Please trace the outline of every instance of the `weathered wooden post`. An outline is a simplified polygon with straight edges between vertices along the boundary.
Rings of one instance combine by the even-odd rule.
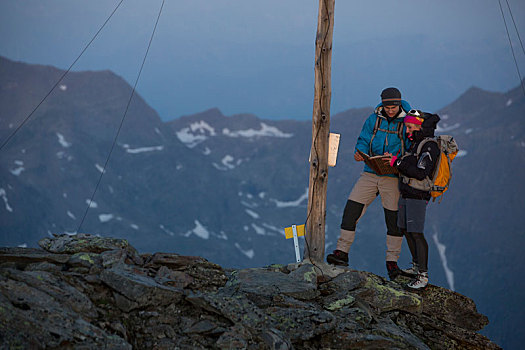
[[[306,240],[304,257],[314,261],[323,261],[325,250],[325,233],[326,199],[328,172],[328,155],[330,124],[331,80],[331,63],[335,0],[319,0],[318,24],[316,38],[315,63],[315,78],[312,131],[312,140],[310,168],[308,206]]]

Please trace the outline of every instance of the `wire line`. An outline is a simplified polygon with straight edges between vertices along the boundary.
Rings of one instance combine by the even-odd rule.
[[[6,146],[15,135],[26,123],[36,111],[49,96],[60,83],[64,78],[70,71],[84,53],[93,42],[115,13],[120,6],[124,0],[120,0],[120,1],[110,15],[96,33],[73,62],[54,85],[51,89],[37,105],[32,111],[22,122],[7,138],[0,147],[0,151]]]
[[[157,28],[162,11],[164,6],[165,0],[163,0],[152,32],[145,54],[132,90],[130,97],[127,103],[126,108],[121,120],[119,127],[115,136],[110,150],[105,162],[104,166],[102,170],[95,188],[90,199],[87,207],[80,223],[76,232],[79,233],[87,215],[100,184],[110,159],[112,153],[114,149],[119,135],[128,111],[141,75],[144,66]]]
[[[509,10],[511,17],[512,20],[517,34],[517,36],[519,40],[523,53],[525,54],[525,49],[519,33],[516,23],[514,19],[512,11],[509,4],[508,0],[506,0],[507,6]]]
[[[499,4],[501,12],[505,27],[513,57],[517,71],[520,82],[524,94],[525,96],[525,87],[519,68],[514,50],[510,34],[508,28],[503,9],[501,2],[501,0],[499,0]]]

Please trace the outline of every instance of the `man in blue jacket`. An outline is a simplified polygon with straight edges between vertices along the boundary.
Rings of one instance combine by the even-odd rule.
[[[358,221],[375,198],[380,195],[385,217],[387,229],[387,236],[386,243],[387,247],[386,260],[387,271],[390,279],[396,278],[401,272],[397,264],[401,248],[403,237],[397,226],[397,218],[399,194],[398,183],[398,177],[392,174],[380,176],[365,164],[364,171],[352,189],[344,210],[341,226],[340,236],[335,251],[327,256],[327,262],[336,265],[348,266],[348,253],[355,238],[356,226]],[[403,126],[403,119],[411,106],[405,101],[401,99],[401,93],[397,88],[391,87],[383,90],[381,94],[381,102],[365,122],[356,144],[354,159],[359,162],[364,160],[357,150],[372,156],[388,153],[400,156],[404,153],[407,141]]]

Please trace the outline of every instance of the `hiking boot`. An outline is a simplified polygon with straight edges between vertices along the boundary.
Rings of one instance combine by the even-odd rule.
[[[412,263],[412,267],[406,269],[402,269],[401,271],[403,275],[410,277],[415,277],[419,271],[419,267],[417,263],[413,262]]]
[[[407,288],[414,290],[423,290],[427,287],[428,283],[428,272],[418,272],[414,280],[407,284]]]
[[[390,280],[393,280],[401,274],[401,269],[398,267],[397,262],[393,261],[387,261],[386,264],[386,266],[388,274]]]
[[[348,266],[348,253],[346,253],[340,250],[334,250],[332,254],[328,254],[327,258],[327,262],[334,265],[344,266]]]

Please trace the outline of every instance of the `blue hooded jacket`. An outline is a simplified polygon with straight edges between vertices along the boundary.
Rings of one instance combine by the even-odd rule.
[[[399,123],[403,123],[403,120],[406,114],[411,108],[408,102],[402,100],[401,111],[395,119],[390,122],[381,113],[383,107],[382,103],[376,106],[375,111],[368,117],[363,126],[355,148],[355,152],[360,151],[371,156],[384,154],[386,152],[396,155],[401,156],[401,141],[398,136],[397,132]],[[405,150],[409,148],[410,143],[406,136],[405,128],[402,129],[403,137],[405,145]],[[377,118],[380,118],[380,123],[376,135],[372,138],[374,128]],[[363,171],[376,174],[366,163]],[[390,174],[385,176],[395,177],[395,175]],[[372,139],[372,144],[369,143]]]

